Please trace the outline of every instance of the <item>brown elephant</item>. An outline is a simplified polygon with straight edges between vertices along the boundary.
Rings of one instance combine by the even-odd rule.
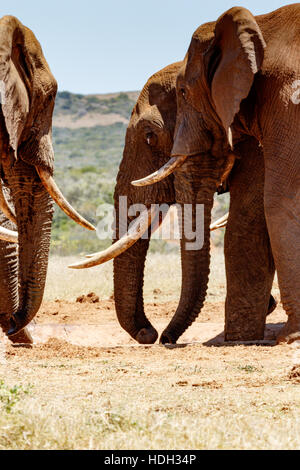
[[[3,213],[0,220],[2,234],[7,228],[18,230],[18,246],[9,242],[0,241],[0,325],[13,341],[31,342],[30,336],[24,328],[35,316],[40,306],[43,295],[47,269],[54,199],[67,214],[79,223],[90,229],[95,228],[77,214],[63,197],[52,178],[54,154],[52,144],[52,117],[57,89],[57,84],[43,55],[42,49],[34,34],[14,17],[5,15],[0,21],[0,74],[1,96],[0,131],[1,168],[0,189],[0,207]],[[8,194],[6,198],[3,188],[7,188]]]
[[[77,268],[91,267],[114,258],[114,286],[116,311],[121,326],[135,339],[141,343],[154,343],[159,335],[150,323],[144,312],[143,295],[144,266],[150,238],[141,238],[151,222],[148,213],[155,204],[192,204],[195,211],[196,204],[205,204],[205,242],[203,250],[187,250],[185,237],[181,241],[182,275],[182,288],[180,301],[176,313],[161,337],[162,343],[174,343],[196,318],[201,310],[206,295],[209,270],[209,251],[210,239],[209,235],[210,217],[214,194],[223,174],[226,157],[220,165],[220,159],[200,156],[190,162],[193,167],[193,172],[186,173],[186,177],[178,174],[171,175],[156,185],[135,189],[131,184],[132,177],[139,178],[147,171],[151,171],[168,160],[173,143],[177,107],[176,98],[176,80],[183,63],[175,63],[153,75],[145,85],[133,110],[127,131],[123,158],[121,162],[115,192],[115,203],[118,241],[105,251],[72,267]],[[254,238],[253,244],[257,245],[258,261],[248,256],[245,260],[235,260],[235,269],[245,269],[243,291],[238,293],[237,307],[253,337],[257,329],[256,322],[265,323],[261,320],[267,313],[270,298],[270,312],[276,304],[270,293],[274,273],[274,269],[265,222],[263,210],[263,162],[260,149],[256,142],[251,137],[246,144],[239,148],[244,157],[234,171],[234,176],[230,185],[233,199],[230,216],[234,222],[237,241],[247,246],[242,238],[249,229]],[[119,206],[120,196],[128,196],[128,208],[133,204],[142,203],[149,209],[137,219],[136,227],[140,232],[120,237],[119,230]],[[249,213],[252,208],[252,216],[246,224],[240,221],[240,214]],[[253,171],[252,175],[244,171],[248,159]],[[125,233],[132,218],[126,217],[125,226],[120,229]],[[234,245],[229,256],[235,258],[237,249]],[[157,220],[151,225],[158,226],[161,220]],[[157,207],[153,213],[157,218]]]
[[[207,40],[203,41],[201,26],[194,34],[186,57],[186,66],[178,80],[177,88],[178,104],[177,122],[171,161],[155,175],[144,179],[141,184],[151,183],[167,176],[177,168],[176,179],[181,175],[183,182],[195,169],[195,161],[209,157],[221,159],[227,154],[230,160],[241,156],[239,148],[251,140],[261,147],[265,169],[264,194],[264,209],[276,267],[283,306],[288,316],[288,322],[278,336],[278,341],[291,342],[300,338],[300,228],[299,219],[300,195],[299,186],[300,164],[300,108],[298,94],[300,70],[300,3],[283,7],[271,13],[255,17],[243,7],[232,8],[220,17],[211,33],[208,27]],[[250,244],[239,244],[236,238],[236,219],[229,218],[225,242],[227,279],[232,280],[227,291],[226,310],[226,339],[246,339],[251,338],[244,326],[244,318],[238,311],[235,296],[246,281],[241,276],[241,271],[230,254],[233,246],[242,264],[260,256],[252,232],[256,232],[257,222],[251,209],[248,215],[242,212],[238,219]],[[262,321],[257,323],[256,338],[263,337]],[[239,164],[246,165],[243,155]],[[246,230],[251,224],[251,232]]]

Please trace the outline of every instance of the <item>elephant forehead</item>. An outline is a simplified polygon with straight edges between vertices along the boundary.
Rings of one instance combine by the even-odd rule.
[[[156,105],[152,105],[154,106],[150,106],[146,109],[138,116],[133,116],[129,124],[136,128],[144,127],[148,125],[153,125],[161,129],[164,125],[164,122],[161,114],[159,110]]]

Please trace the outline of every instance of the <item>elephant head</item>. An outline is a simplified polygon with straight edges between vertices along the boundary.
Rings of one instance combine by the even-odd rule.
[[[9,188],[13,209],[6,199],[2,187],[0,187],[0,208],[17,225],[19,249],[18,253],[9,248],[10,256],[4,256],[0,261],[2,265],[1,287],[8,290],[7,294],[12,299],[8,306],[1,306],[0,313],[11,317],[11,327],[7,333],[12,337],[20,331],[33,319],[39,308],[42,300],[47,269],[54,199],[66,213],[79,223],[92,230],[95,228],[77,214],[64,198],[54,182],[53,175],[54,154],[52,144],[52,117],[57,89],[57,84],[43,55],[42,49],[34,34],[14,17],[5,15],[0,21],[0,73],[1,95],[0,129],[1,171],[0,185]],[[14,263],[14,271],[10,268]],[[16,265],[18,274],[16,278]]]

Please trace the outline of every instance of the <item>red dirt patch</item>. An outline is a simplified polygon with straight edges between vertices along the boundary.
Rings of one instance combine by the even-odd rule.
[[[71,344],[66,341],[60,340],[56,338],[50,338],[46,343],[34,345],[34,348],[27,348],[17,347],[10,345],[7,348],[6,353],[7,359],[14,356],[33,359],[51,359],[54,357],[75,358],[84,359],[95,358],[100,357],[102,350],[99,348],[78,346]]]
[[[98,296],[93,292],[87,295],[83,295],[79,296],[76,300],[77,303],[93,303],[93,304],[101,302],[100,301],[99,296]]]
[[[295,383],[300,383],[300,364],[298,364],[293,367],[288,376],[289,380],[291,380]]]

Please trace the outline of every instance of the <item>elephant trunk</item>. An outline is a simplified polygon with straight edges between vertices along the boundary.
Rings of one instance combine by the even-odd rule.
[[[1,300],[0,313],[0,327],[6,335],[10,328],[10,316],[17,310],[18,306],[18,251],[17,244],[0,240],[0,257],[1,261],[0,266],[0,296]],[[33,341],[29,332],[26,328],[11,338],[13,343],[24,343],[31,344]],[[0,213],[0,223],[1,227],[11,230],[15,230],[16,226],[11,222],[7,218],[3,213]]]
[[[5,333],[9,330],[9,315],[16,311],[18,304],[18,255],[17,244],[0,240],[0,257],[1,261],[0,266],[0,295],[1,299],[0,314],[0,325]],[[0,213],[0,225],[8,229],[13,229],[14,227],[12,223],[8,221],[4,214]]]
[[[204,215],[202,228],[204,237],[202,247],[197,247],[197,250],[190,247],[187,238],[183,232],[181,244],[182,281],[181,298],[176,313],[167,327],[162,334],[160,340],[161,344],[175,344],[178,339],[184,332],[195,320],[199,314],[204,303],[206,295],[208,283],[210,259],[210,229],[211,213],[213,202],[213,198],[214,188],[212,188],[200,199],[198,204],[203,204]],[[196,204],[192,205],[192,223],[195,230],[199,231],[199,220],[196,220]],[[183,222],[187,219],[182,217]]]
[[[132,246],[118,257],[114,259],[114,291],[116,312],[120,324],[125,331],[138,342],[142,344],[154,344],[158,337],[158,334],[146,317],[144,311],[143,293],[144,271],[146,257],[149,245],[149,236],[140,239]],[[120,235],[120,230],[125,233],[130,221],[126,219],[127,225],[119,228],[119,205],[116,201],[116,230],[118,239]],[[146,234],[150,233],[147,230]],[[117,202],[117,197],[115,196]]]
[[[6,176],[9,186],[11,189],[18,223],[19,245],[19,298],[18,309],[11,319],[11,328],[8,333],[9,336],[14,336],[28,325],[35,316],[41,304],[43,296],[47,271],[51,232],[51,228],[53,213],[53,202],[51,198],[40,181],[36,171],[30,166],[20,161],[19,160]]]
[[[158,337],[158,334],[144,314],[143,289],[144,269],[146,256],[149,244],[149,240],[139,240],[137,243],[124,253],[114,260],[114,285],[116,313],[120,324],[125,331],[138,342],[142,344],[154,344]]]

